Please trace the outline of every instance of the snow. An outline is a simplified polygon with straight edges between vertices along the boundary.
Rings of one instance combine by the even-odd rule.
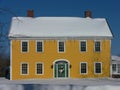
[[[120,61],[120,57],[118,56],[112,56],[112,61]]]
[[[108,25],[106,19],[102,18],[95,18],[97,19],[90,18],[72,17],[38,17],[34,18],[28,17],[13,17],[12,19],[11,26],[9,34],[9,37],[28,37],[28,38],[32,37],[33,39],[33,37],[37,38],[35,37],[41,38],[39,37],[46,38],[63,37],[69,38],[78,37],[76,38],[85,37],[103,37],[112,38],[112,34]]]
[[[120,90],[120,79],[115,79],[111,78],[107,79],[103,78],[105,79],[58,79],[54,80],[52,79],[53,80],[48,79],[50,80],[46,79],[48,80],[43,79],[31,80],[8,80],[4,78],[0,78],[0,90]]]
[[[76,85],[78,86],[72,85],[39,85],[41,84],[37,85],[39,84],[33,85],[35,84],[27,85],[11,85],[3,84],[5,85],[0,85],[0,90],[120,90],[120,86],[112,86],[108,85],[100,86],[81,86],[79,85],[80,86]]]

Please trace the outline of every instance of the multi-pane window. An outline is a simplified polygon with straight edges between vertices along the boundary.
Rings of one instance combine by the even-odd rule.
[[[82,41],[80,42],[80,46],[81,48],[80,47],[81,52],[85,52],[86,50],[86,41]]]
[[[95,62],[95,73],[97,74],[101,74],[102,72],[102,68],[101,63],[97,62],[96,64]]]
[[[28,64],[26,63],[22,63],[21,66],[21,74],[28,74]]]
[[[36,46],[37,52],[43,52],[43,42],[41,41],[37,41],[37,45]]]
[[[65,44],[64,41],[59,41],[58,43],[59,45],[58,46],[59,52],[64,52],[65,48]]]
[[[27,52],[28,50],[28,42],[26,41],[22,41],[22,52]]]
[[[81,63],[80,68],[80,70],[81,74],[86,74],[87,72],[87,63]]]
[[[94,46],[95,44],[95,52],[100,52],[101,50],[101,45],[100,41],[95,41]]]
[[[116,64],[112,64],[112,72],[116,72],[117,71],[116,68]]]
[[[36,66],[36,74],[43,74],[43,64],[41,63],[37,63]]]

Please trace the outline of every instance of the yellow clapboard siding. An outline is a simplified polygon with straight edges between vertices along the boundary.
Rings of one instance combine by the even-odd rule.
[[[29,52],[25,53],[22,53],[21,50],[21,40],[12,40],[12,80],[23,79],[35,79],[40,78],[38,79],[45,78],[54,78],[53,68],[50,67],[52,66],[54,61],[60,59],[65,59],[69,61],[71,66],[70,71],[70,77],[68,78],[97,78],[106,77],[110,77],[110,52],[111,54],[110,40],[101,40],[102,44],[102,51],[100,52],[94,52],[94,40],[87,40],[87,52],[80,52],[80,48],[79,46],[80,40],[65,40],[65,52],[63,53],[58,53],[58,49],[57,44],[58,44],[58,40],[43,40],[44,44],[44,52],[40,53],[37,53],[36,50],[36,40],[28,40],[29,44]],[[36,62],[40,62],[44,63],[44,74],[42,75],[36,75],[35,72],[35,64]],[[23,62],[27,62],[29,65],[29,74],[27,75],[20,75],[20,64]],[[94,62],[102,62],[102,74],[96,75],[94,73]],[[80,62],[87,62],[88,64],[88,73],[85,75],[81,75],[80,72]]]

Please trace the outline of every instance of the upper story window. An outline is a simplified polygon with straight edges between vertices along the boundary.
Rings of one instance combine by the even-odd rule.
[[[101,74],[102,72],[102,63],[100,62],[96,62],[94,67],[95,69],[95,74]]]
[[[39,52],[43,52],[43,41],[37,41],[36,44],[36,51]]]
[[[96,41],[95,40],[94,45],[95,52],[100,52],[101,50],[101,42],[100,41]]]
[[[82,62],[81,64],[80,62],[80,73],[82,74],[86,74],[87,72],[87,63],[86,62]]]
[[[80,41],[80,51],[82,52],[86,52],[86,41]]]
[[[21,74],[28,74],[28,63],[22,63],[21,66]]]
[[[22,52],[28,52],[28,41],[22,41]]]
[[[65,50],[65,42],[63,41],[59,41],[58,44],[58,51],[60,52],[64,52]]]

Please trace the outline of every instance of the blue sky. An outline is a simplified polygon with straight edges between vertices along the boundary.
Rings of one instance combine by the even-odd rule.
[[[120,42],[119,38],[120,34],[120,22],[119,24],[120,18],[120,1],[118,0],[0,0],[0,8],[2,8],[11,11],[18,16],[26,16],[26,11],[30,9],[33,9],[36,17],[41,16],[59,16],[80,17],[84,17],[84,11],[87,10],[91,10],[93,15],[93,18],[106,18],[111,29],[113,33],[114,37],[112,41],[112,51],[111,51],[113,55],[120,55]],[[0,23],[3,22],[4,22],[4,26],[2,30],[3,30],[5,36],[6,35],[7,35],[9,29],[11,17],[13,17],[13,16],[10,12],[6,11],[0,10]],[[0,47],[2,46],[4,47],[0,48],[1,52],[7,55],[9,54],[9,43],[7,39],[6,38],[4,42],[0,42],[1,43]]]

